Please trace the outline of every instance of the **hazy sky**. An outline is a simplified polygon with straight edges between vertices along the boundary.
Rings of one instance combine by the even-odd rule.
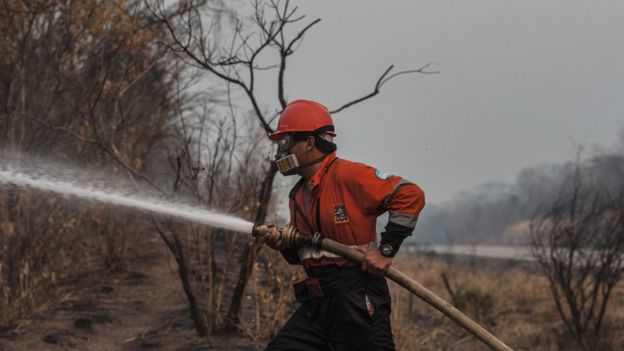
[[[412,180],[424,188],[429,202],[439,203],[453,198],[456,193],[490,181],[512,182],[519,171],[527,166],[569,160],[574,156],[574,143],[609,146],[616,142],[619,129],[624,126],[624,1],[479,0],[465,1],[430,0],[376,1],[352,0],[316,0],[312,1],[293,1],[309,19],[322,18],[321,22],[311,30],[288,68],[287,89],[289,98],[315,98],[332,109],[349,100],[369,92],[377,78],[390,63],[400,69],[416,68],[432,61],[441,74],[403,76],[387,84],[379,96],[335,116],[340,156],[360,161]]]

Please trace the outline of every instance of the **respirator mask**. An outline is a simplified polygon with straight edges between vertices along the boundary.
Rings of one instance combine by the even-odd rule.
[[[275,157],[275,161],[277,166],[280,173],[286,176],[296,174],[296,173],[300,166],[299,160],[297,159],[296,155],[292,154],[290,151],[295,144],[302,140],[295,140],[294,134],[287,134],[281,139],[276,142],[277,146],[277,151]]]
[[[286,135],[281,139],[277,141],[277,151],[275,157],[275,161],[279,171],[283,176],[296,175],[299,170],[321,162],[327,155],[321,157],[305,164],[301,165],[295,154],[291,153],[292,147],[297,143],[306,140],[307,137],[312,136],[332,143],[333,137],[325,133],[315,134],[296,134],[292,133]]]

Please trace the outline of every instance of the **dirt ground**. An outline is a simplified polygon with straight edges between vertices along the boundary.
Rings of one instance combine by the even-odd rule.
[[[90,350],[94,351],[115,350],[199,351],[208,350],[257,350],[247,338],[239,334],[220,335],[203,338],[196,336],[189,314],[186,301],[177,276],[175,263],[160,238],[155,236],[146,241],[140,256],[135,256],[126,272],[112,275],[99,282],[77,284],[66,289],[72,292],[63,296],[54,307],[44,310],[15,330],[0,332],[0,351],[51,350]]]

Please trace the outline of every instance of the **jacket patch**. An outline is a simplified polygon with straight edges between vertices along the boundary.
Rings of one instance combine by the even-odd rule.
[[[347,214],[345,205],[341,204],[334,206],[334,210],[335,222],[337,224],[349,223],[349,219]]]
[[[375,170],[375,175],[378,179],[382,180],[386,180],[393,176],[392,175],[384,172],[378,169]]]

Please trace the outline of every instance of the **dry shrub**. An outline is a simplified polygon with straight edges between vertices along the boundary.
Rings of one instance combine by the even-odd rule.
[[[34,190],[24,190],[4,188],[0,195],[0,287],[0,327],[15,326],[19,319],[26,316],[34,310],[46,307],[46,303],[55,299],[56,287],[76,280],[97,279],[111,273],[125,269],[127,258],[127,249],[135,239],[144,233],[147,223],[138,216],[99,204],[89,204],[74,198],[67,198]]]
[[[226,323],[228,303],[232,296],[232,287],[238,278],[238,267],[241,257],[241,248],[245,245],[253,245],[250,235],[209,228],[204,226],[175,223],[157,223],[161,235],[178,263],[178,273],[188,300],[197,331],[200,335],[209,337]],[[293,284],[301,278],[301,272],[284,261],[279,252],[262,247],[257,254],[259,258],[253,266],[251,284],[248,288],[243,303],[242,319],[236,326],[255,343],[262,345],[279,330],[291,313],[294,302]]]
[[[102,269],[107,273],[116,273],[124,271],[128,268],[128,261],[131,254],[130,248],[135,247],[140,238],[153,233],[153,228],[144,214],[133,212],[123,208],[104,204],[86,204],[75,203],[74,206],[80,206],[82,214],[76,225],[81,227],[82,233],[79,238],[82,244],[96,261],[98,270]]]
[[[565,178],[565,182],[555,199],[544,204],[545,211],[533,220],[530,227],[532,255],[550,284],[552,297],[564,326],[560,339],[567,342],[571,337],[586,350],[600,349],[604,339],[602,333],[605,314],[610,308],[610,300],[614,289],[624,278],[624,191],[609,189],[603,184],[596,186],[592,177],[592,169],[588,169],[581,163],[580,154],[573,165],[572,172]]]
[[[89,267],[87,255],[77,238],[81,233],[77,225],[78,212],[66,209],[67,201],[29,191],[11,189],[0,193],[0,287],[0,326],[14,326],[19,318],[29,313],[50,298],[50,287],[70,278]],[[84,264],[75,264],[80,261]]]
[[[231,268],[234,264],[237,257],[238,247],[243,242],[240,234],[211,228],[201,225],[174,222],[170,221],[166,223],[153,222],[176,261],[180,280],[189,303],[190,312],[198,334],[202,336],[207,336],[218,329],[223,322],[224,316],[224,302],[228,299],[229,289],[234,279]]]
[[[260,253],[260,257],[254,266],[251,278],[251,285],[248,289],[245,310],[240,328],[259,346],[266,344],[271,337],[275,336],[291,315],[296,307],[296,302],[294,298],[293,284],[304,278],[304,274],[300,267],[287,264],[279,252],[264,247]]]
[[[174,94],[173,85],[180,80],[170,58],[164,56],[155,44],[160,41],[157,24],[145,22],[145,10],[140,0],[118,1],[89,0],[78,2],[4,1],[0,9],[0,36],[6,40],[0,55],[0,73],[7,89],[0,89],[0,97],[4,107],[0,113],[0,151],[5,162],[4,152],[46,157],[53,155],[57,161],[70,162],[83,169],[107,170],[108,174],[150,183],[145,165],[156,143],[166,137],[168,126],[174,111],[184,105]],[[96,270],[118,271],[124,268],[129,237],[141,231],[143,221],[133,221],[131,216],[109,211],[103,207],[70,201],[40,192],[25,191],[4,187],[0,189],[0,325],[14,325],[18,318],[54,299],[54,288],[61,282]],[[46,174],[46,162],[32,164],[40,174]]]

